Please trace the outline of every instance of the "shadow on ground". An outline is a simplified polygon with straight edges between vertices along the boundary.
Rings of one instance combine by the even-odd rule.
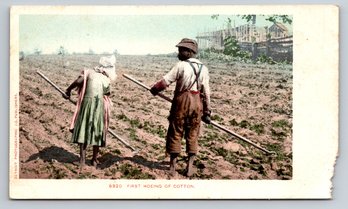
[[[72,163],[79,160],[79,156],[72,153],[60,147],[52,146],[50,147],[44,148],[44,149],[30,156],[26,162],[29,162],[35,160],[39,158],[47,162],[51,162],[55,160],[62,163]]]

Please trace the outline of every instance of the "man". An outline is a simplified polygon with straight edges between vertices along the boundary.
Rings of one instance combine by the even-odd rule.
[[[80,148],[80,169],[82,169],[85,164],[86,152],[87,145],[93,145],[93,156],[91,162],[93,166],[97,167],[97,160],[99,149],[99,147],[105,147],[106,143],[106,135],[108,128],[111,102],[109,98],[110,92],[110,82],[116,79],[116,73],[115,64],[116,60],[114,54],[110,57],[100,57],[99,66],[97,66],[93,69],[83,70],[81,75],[68,87],[63,97],[67,99],[69,98],[73,89],[77,88],[78,92],[78,99],[75,111],[70,128],[72,135],[72,139],[73,143],[78,143]]]
[[[209,124],[210,122],[210,98],[209,75],[207,67],[202,64],[195,56],[199,50],[196,41],[184,37],[176,46],[178,49],[178,58],[180,61],[160,80],[150,90],[153,95],[157,95],[161,91],[174,82],[176,82],[176,85],[172,104],[169,117],[169,125],[166,140],[166,152],[170,154],[170,176],[176,176],[176,166],[177,158],[181,151],[181,140],[184,135],[186,142],[186,153],[188,154],[187,169],[186,175],[189,177],[193,175],[193,163],[198,150],[198,139],[200,128],[200,124],[201,120]]]

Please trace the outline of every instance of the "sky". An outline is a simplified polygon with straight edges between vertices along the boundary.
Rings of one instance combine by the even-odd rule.
[[[228,17],[232,19],[233,23],[237,26],[247,24],[246,20],[243,20],[238,16],[233,15],[229,16],[219,16],[217,20],[211,18],[211,15],[20,15],[19,24],[19,44],[20,50],[27,54],[32,53],[36,49],[41,50],[43,54],[57,53],[61,45],[70,53],[82,53],[87,52],[91,49],[96,53],[111,53],[117,50],[121,55],[160,54],[172,53],[177,51],[176,44],[183,38],[190,38],[195,39],[198,33],[222,29],[226,28]],[[257,18],[257,25],[262,26],[269,26],[273,24],[263,20],[265,18]]]

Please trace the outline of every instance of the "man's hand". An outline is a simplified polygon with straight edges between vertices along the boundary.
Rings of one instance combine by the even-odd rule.
[[[156,96],[156,95],[167,87],[167,84],[166,83],[163,79],[159,81],[150,89],[150,91],[152,94],[152,95]]]
[[[156,96],[159,92],[157,89],[157,87],[156,89],[154,85],[150,90],[151,94],[154,96]]]
[[[210,119],[211,111],[206,111],[203,113],[202,120],[202,121],[206,123],[206,124],[210,124],[211,122],[211,117]]]

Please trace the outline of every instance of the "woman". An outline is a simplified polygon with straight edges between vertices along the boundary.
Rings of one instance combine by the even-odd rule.
[[[116,59],[114,55],[107,57],[100,57],[99,65],[92,69],[84,69],[81,74],[66,90],[64,98],[68,99],[71,95],[71,91],[76,88],[78,92],[78,99],[76,108],[70,128],[72,135],[72,139],[73,143],[78,143],[80,148],[80,169],[85,165],[86,151],[87,145],[93,145],[93,150],[92,165],[96,167],[97,165],[97,158],[99,150],[99,147],[105,147],[106,141],[106,135],[108,128],[111,102],[109,98],[110,92],[110,82],[116,79],[116,72],[115,65]]]

